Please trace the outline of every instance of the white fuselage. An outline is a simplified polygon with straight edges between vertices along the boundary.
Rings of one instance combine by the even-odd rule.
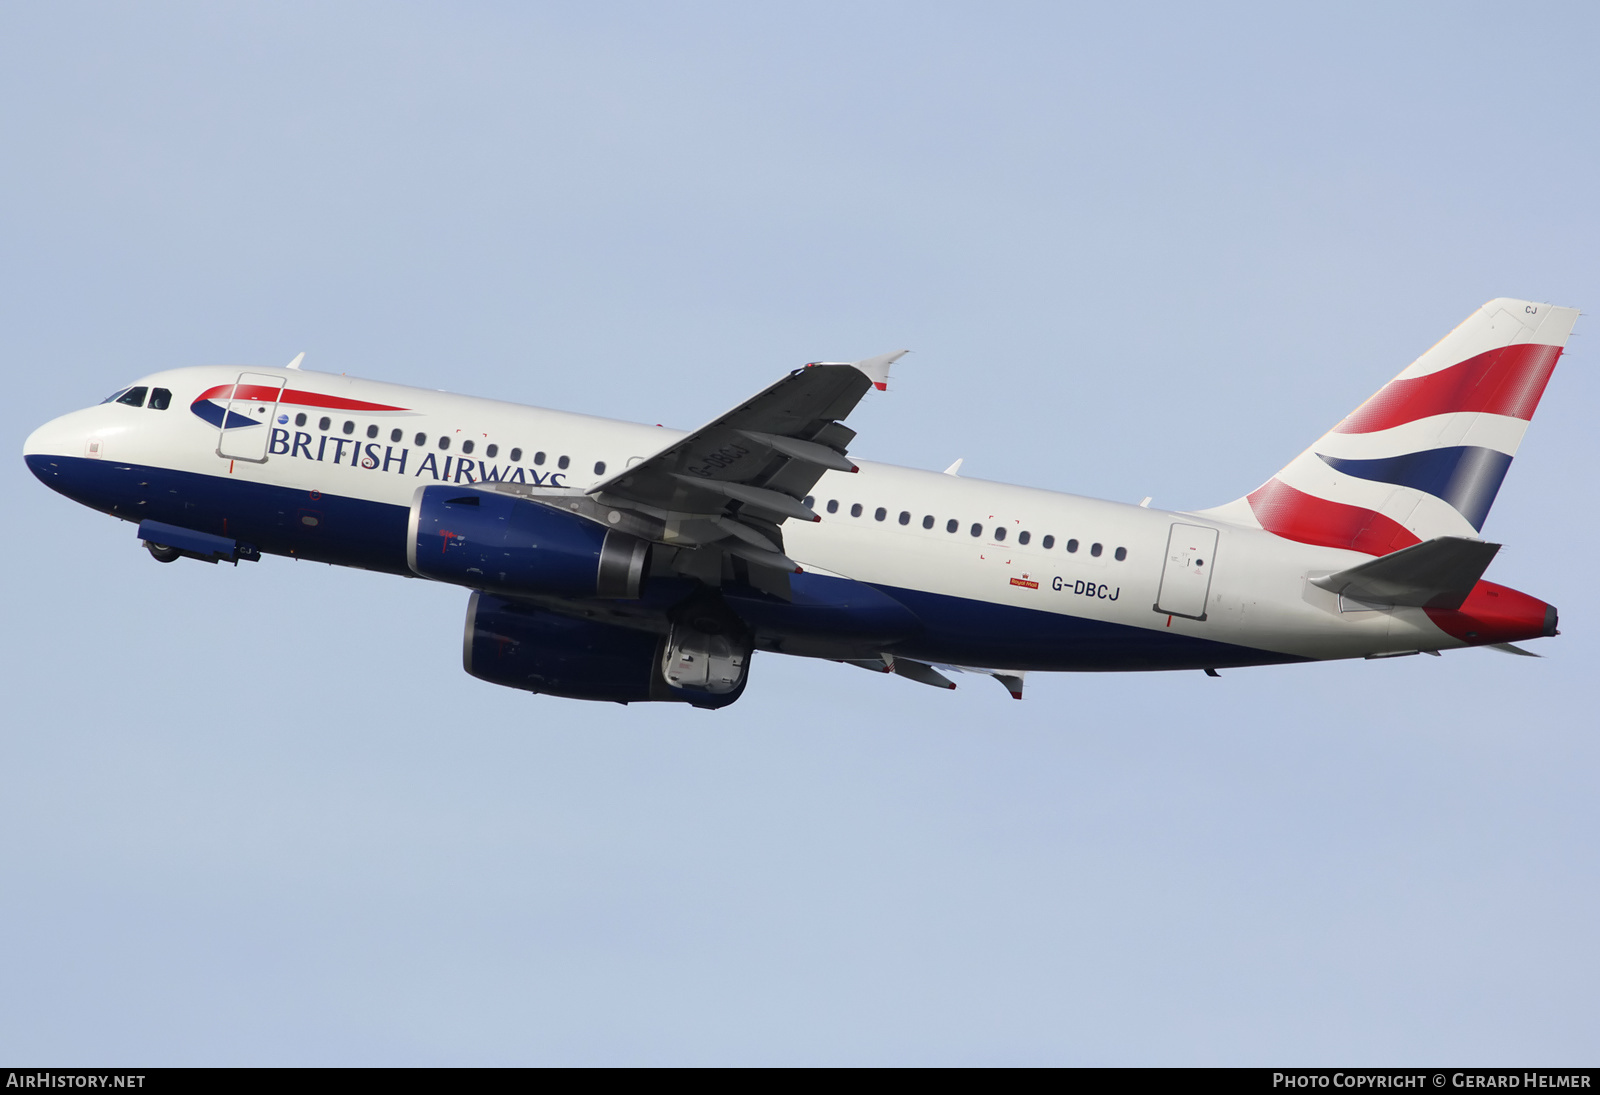
[[[1438,629],[1422,609],[1360,610],[1307,580],[1366,560],[1359,552],[1301,544],[1206,517],[860,461],[858,473],[826,472],[812,491],[819,522],[788,521],[783,527],[785,552],[806,569],[871,584],[1211,640],[1300,659],[1346,658],[1468,645]],[[309,500],[337,497],[408,508],[419,486],[445,481],[465,486],[489,476],[581,490],[612,471],[646,457],[682,435],[678,431],[353,378],[288,370],[252,369],[251,374],[282,378],[297,392],[386,409],[281,405],[264,463],[219,456],[218,428],[190,409],[201,394],[235,382],[239,368],[200,367],[157,373],[138,383],[173,393],[164,412],[106,403],[56,419],[29,437],[26,452],[207,477],[219,486],[258,484]],[[1203,611],[1190,618],[1157,609],[1174,525],[1216,530]],[[150,498],[131,497],[97,506],[133,521],[152,511]]]

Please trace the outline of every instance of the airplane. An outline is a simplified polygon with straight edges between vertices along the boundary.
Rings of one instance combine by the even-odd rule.
[[[1210,510],[1168,511],[959,476],[856,460],[845,419],[870,390],[884,390],[901,351],[852,362],[807,363],[698,429],[687,432],[303,370],[304,353],[285,367],[190,367],[155,373],[35,430],[23,450],[34,476],[69,499],[129,522],[155,560],[257,561],[266,553],[449,583],[470,589],[462,652],[466,672],[494,684],[578,700],[679,702],[719,710],[743,695],[755,651],[837,661],[947,689],[962,672],[992,677],[1020,700],[1027,672],[1221,669],[1333,659],[1376,659],[1485,646],[1531,654],[1514,643],[1558,634],[1554,606],[1482,578],[1499,547],[1478,535],[1579,313],[1573,309],[1502,298],[1487,303],[1256,490]]]

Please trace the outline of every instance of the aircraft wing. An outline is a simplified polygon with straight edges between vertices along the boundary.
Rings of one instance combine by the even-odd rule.
[[[660,525],[655,540],[688,548],[712,545],[758,566],[792,572],[798,568],[784,555],[779,527],[787,519],[820,520],[802,501],[826,470],[856,471],[844,452],[856,434],[841,423],[870,388],[885,389],[889,366],[907,351],[899,351],[851,363],[815,363],[799,368],[733,409],[646,458],[620,470],[588,489],[587,495],[600,505],[627,511]]]

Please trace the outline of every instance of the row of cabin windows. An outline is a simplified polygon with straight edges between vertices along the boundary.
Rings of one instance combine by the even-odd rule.
[[[524,449],[514,446],[507,455],[512,464],[521,462]],[[490,459],[497,458],[500,445],[491,443],[485,446],[484,455]],[[476,446],[474,440],[468,439],[461,443],[461,453],[468,455],[474,453]],[[451,438],[445,434],[437,437],[437,445],[441,452],[451,447]],[[402,443],[404,436],[404,430],[397,428],[391,430],[389,440],[393,443]],[[426,446],[428,438],[424,432],[414,434],[412,444],[417,447]],[[532,464],[542,466],[548,457],[544,451],[536,451],[532,457]],[[558,470],[567,470],[570,465],[570,456],[560,455],[556,462]],[[318,429],[325,432],[332,428],[332,420],[324,415],[318,422]],[[369,424],[365,435],[370,439],[377,439],[380,429],[377,424]],[[347,435],[354,434],[355,424],[354,420],[346,420],[342,426],[342,432]],[[307,414],[301,413],[296,415],[294,422],[297,427],[304,427],[308,422]],[[604,474],[607,464],[603,461],[597,461],[594,466],[594,475]]]
[[[105,399],[103,403],[116,403],[136,407],[146,407],[156,410],[165,410],[169,408],[171,400],[171,392],[167,389],[158,387],[151,389],[146,386],[136,386],[120,390]],[[148,404],[145,402],[148,394]]]
[[[997,542],[1005,542],[1009,531],[1003,526],[994,526],[991,537]],[[983,537],[986,528],[981,522],[973,522],[968,530],[973,538]],[[951,535],[960,531],[961,521],[951,518],[945,522],[945,531]],[[1040,539],[1040,546],[1046,550],[1054,549],[1056,541],[1055,535],[1047,534]],[[1016,541],[1020,545],[1029,545],[1033,534],[1026,529],[1017,533]],[[1079,539],[1069,537],[1064,546],[1067,553],[1076,553],[1080,547]],[[932,530],[937,522],[935,517],[930,514],[922,517],[921,528]],[[888,509],[878,506],[873,513],[874,520],[881,522],[888,518]],[[909,526],[912,520],[911,511],[901,511],[897,518],[900,525]],[[1091,543],[1088,554],[1097,558],[1103,554],[1104,546],[1100,543]],[[1128,549],[1120,546],[1115,548],[1113,556],[1116,561],[1126,561]],[[864,507],[859,503],[850,505],[849,516],[858,518],[863,515]],[[828,500],[825,509],[830,514],[839,513],[840,503],[836,500]],[[805,504],[809,507],[815,503],[814,497],[806,497]]]

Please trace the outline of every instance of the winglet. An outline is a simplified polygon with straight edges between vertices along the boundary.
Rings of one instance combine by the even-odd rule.
[[[949,467],[944,470],[943,474],[955,477],[959,477],[959,471],[965,458],[958,458]]]
[[[306,354],[303,350],[286,366],[287,369],[294,370],[300,370]]]
[[[886,390],[890,366],[909,351],[901,350],[853,362],[854,366],[869,378],[878,390]]]

